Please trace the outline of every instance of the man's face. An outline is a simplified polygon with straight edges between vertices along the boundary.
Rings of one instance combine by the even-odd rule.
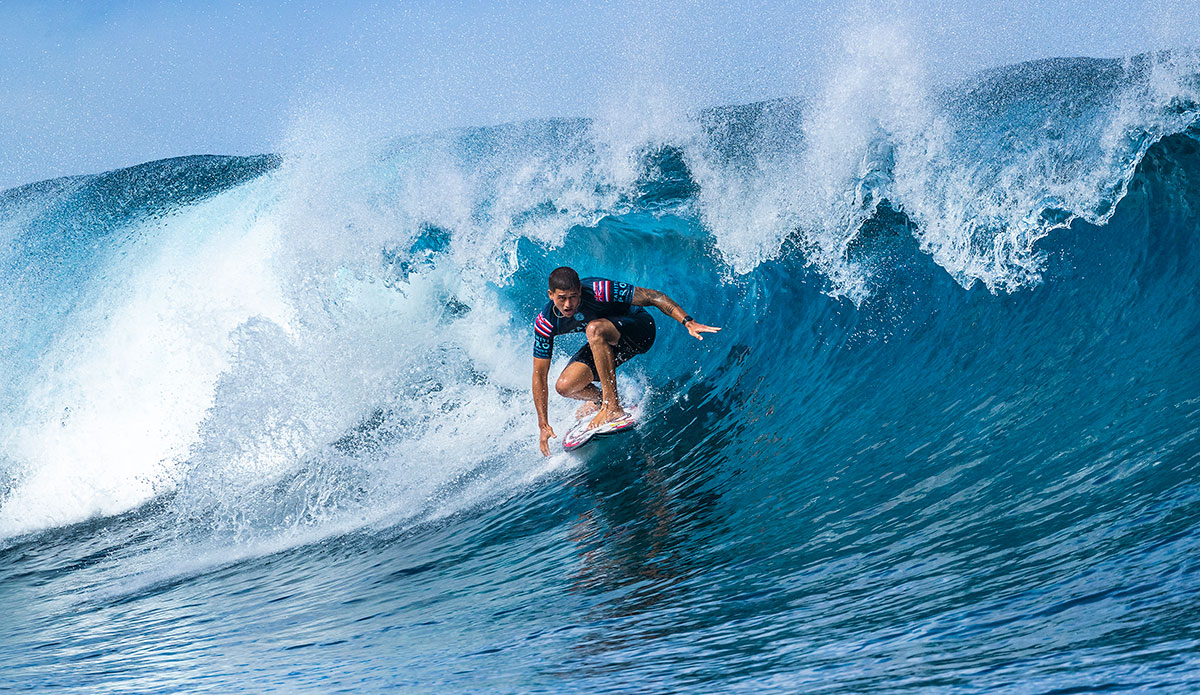
[[[558,311],[565,316],[573,316],[580,305],[581,301],[581,289],[567,290],[557,289],[559,290],[549,290],[548,295]]]

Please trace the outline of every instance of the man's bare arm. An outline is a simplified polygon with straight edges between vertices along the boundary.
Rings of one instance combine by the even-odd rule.
[[[551,359],[535,358],[533,360],[532,389],[533,398],[538,418],[539,430],[539,444],[543,455],[549,455],[548,438],[557,437],[548,421],[547,407],[548,399],[548,376]]]
[[[650,288],[635,287],[631,303],[638,306],[654,306],[671,318],[683,324],[692,336],[702,340],[702,333],[717,333],[721,328],[708,326],[695,321],[672,299],[664,293]]]
[[[650,288],[635,287],[632,300],[633,304],[639,306],[654,306],[668,316],[681,323],[685,321],[687,314],[677,303],[664,293]]]

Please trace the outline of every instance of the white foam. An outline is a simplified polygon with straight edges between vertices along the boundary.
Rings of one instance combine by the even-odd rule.
[[[316,132],[312,146],[290,154],[275,173],[122,235],[135,241],[116,252],[83,308],[70,315],[34,379],[22,416],[2,424],[6,452],[18,468],[16,485],[0,505],[0,535],[8,536],[129,510],[160,494],[171,493],[168,511],[186,536],[191,525],[215,538],[266,538],[348,518],[376,518],[376,509],[390,509],[392,519],[429,513],[430,497],[491,466],[497,479],[517,480],[508,468],[540,459],[528,382],[528,336],[509,336],[513,322],[487,285],[515,270],[514,243],[522,235],[550,243],[619,195],[615,184],[597,180],[596,151],[584,127],[563,136],[546,124],[526,124],[501,133],[477,156],[454,150],[454,136],[396,143],[363,143]],[[409,260],[407,246],[433,225],[449,233],[450,247],[401,274],[389,259]],[[370,452],[341,452],[331,444],[373,419],[379,438]],[[440,514],[466,503],[456,497],[439,502]],[[492,487],[477,483],[463,499],[475,499]],[[526,213],[548,202],[551,210],[540,218]],[[552,149],[563,142],[573,148],[564,155]]]
[[[1180,53],[1152,57],[1144,72],[1133,59],[1126,61],[1124,79],[1112,100],[1090,105],[1076,122],[1058,122],[1060,115],[1047,113],[1044,132],[1023,132],[1023,140],[1012,143],[993,160],[977,162],[972,150],[957,153],[947,145],[949,124],[942,124],[938,148],[896,165],[896,201],[917,224],[916,233],[924,251],[965,287],[979,281],[993,291],[1015,291],[1040,282],[1044,259],[1035,244],[1042,238],[1079,217],[1099,226],[1109,220],[1144,154],[1160,137],[1184,130],[1197,114],[1176,111],[1170,106],[1182,100],[1194,103],[1198,96],[1193,76],[1199,72],[1194,54]],[[1051,208],[1066,211],[1066,216],[1044,217],[1043,212]],[[991,137],[1003,137],[1004,133],[987,133]],[[1051,95],[1029,95],[1051,100]],[[1088,95],[1072,97],[1087,101]]]
[[[797,239],[806,258],[830,278],[835,293],[862,300],[868,290],[866,271],[848,257],[848,247],[888,189],[866,193],[861,183],[879,166],[878,142],[895,143],[897,158],[915,157],[925,153],[912,150],[929,148],[925,134],[933,122],[920,50],[910,41],[901,26],[893,24],[856,26],[845,34],[840,53],[824,79],[824,89],[810,102],[800,123],[788,116],[784,108],[777,119],[770,108],[758,120],[749,147],[749,160],[724,161],[712,151],[701,151],[693,168],[700,186],[701,215],[725,261],[738,273],[748,273],[762,263],[780,256],[788,239]],[[886,183],[890,170],[880,180]]]
[[[19,481],[0,507],[0,534],[5,536],[127,510],[149,499],[166,480],[196,437],[198,422],[211,403],[213,383],[226,365],[231,331],[249,316],[266,315],[287,322],[287,310],[263,260],[270,256],[271,229],[252,214],[262,185],[194,207],[160,222],[147,222],[132,236],[138,240],[125,251],[138,262],[122,264],[124,253],[104,270],[109,280],[85,307],[69,318],[40,362],[21,411],[10,415],[4,422],[6,454],[20,465]]]

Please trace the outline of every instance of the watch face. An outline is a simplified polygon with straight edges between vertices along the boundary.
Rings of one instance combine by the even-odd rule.
[[[574,317],[576,321],[581,321],[585,318],[584,317],[583,313],[579,312],[581,313],[576,313]]]

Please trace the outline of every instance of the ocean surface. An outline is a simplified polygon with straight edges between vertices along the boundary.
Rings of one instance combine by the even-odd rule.
[[[1200,692],[1200,59],[1184,51],[1116,60],[1058,59],[1011,65],[935,88],[897,68],[886,81],[852,64],[822,93],[689,113],[616,109],[608,118],[543,120],[404,138],[314,138],[284,154],[255,157],[190,156],[0,191],[0,690],[53,693],[868,693]],[[656,347],[619,369],[619,390],[645,414],[636,432],[543,458],[530,391],[532,328],[550,270],[559,265],[665,291],[700,321],[724,328],[700,343],[661,315]],[[575,406],[552,394],[549,414],[561,437]],[[554,375],[582,338],[558,338]]]

